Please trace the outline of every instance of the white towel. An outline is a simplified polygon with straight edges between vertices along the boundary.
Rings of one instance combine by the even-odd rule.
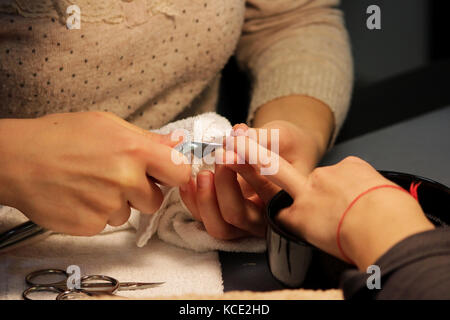
[[[261,252],[265,250],[265,241],[258,238],[251,237],[234,241],[223,241],[215,239],[208,234],[203,226],[203,224],[194,220],[191,214],[184,204],[179,193],[179,188],[175,188],[161,187],[165,196],[164,201],[160,209],[155,213],[151,215],[145,214],[141,214],[139,222],[133,219],[132,224],[137,227],[137,239],[136,243],[140,247],[144,246],[152,236],[156,234],[160,239],[183,248],[191,249],[200,252],[215,250],[242,252]],[[155,132],[163,134],[167,134],[177,129],[182,129],[188,132],[192,141],[207,142],[221,142],[223,137],[229,134],[232,127],[227,119],[215,113],[206,113],[201,115],[185,119],[168,124]],[[192,163],[192,174],[195,178],[199,171],[205,169],[214,171],[214,166],[203,163]]]
[[[118,291],[117,295],[132,298],[145,298],[165,296],[176,296],[190,293],[205,294],[223,294],[222,274],[217,252],[210,252],[200,253],[176,247],[155,238],[150,241],[148,246],[139,249],[135,244],[136,231],[128,224],[118,228],[107,227],[102,234],[92,237],[76,237],[58,234],[54,234],[44,240],[0,254],[0,300],[12,300],[21,299],[21,294],[27,287],[24,279],[27,274],[33,271],[48,268],[57,268],[65,270],[70,265],[79,265],[82,275],[91,274],[101,274],[113,277],[123,282],[129,281],[148,282],[166,282],[162,286],[145,290],[129,291]],[[0,233],[26,220],[22,214],[15,209],[7,207],[0,207]]]
[[[21,293],[26,287],[24,278],[28,273],[39,269],[50,268],[66,269],[70,265],[78,265],[81,269],[82,274],[102,274],[111,276],[121,281],[157,282],[166,281],[163,286],[146,290],[117,292],[123,297],[140,298],[160,296],[175,296],[189,293],[200,294],[219,294],[223,292],[223,285],[220,264],[217,252],[209,250],[218,249],[236,251],[260,251],[264,249],[264,241],[259,239],[249,239],[231,242],[217,241],[208,235],[200,223],[193,221],[188,211],[180,200],[177,188],[166,188],[164,203],[160,210],[152,216],[141,215],[134,211],[128,223],[118,228],[107,227],[102,234],[92,237],[76,237],[58,234],[54,234],[42,241],[22,247],[0,255],[0,299],[21,299]],[[188,119],[166,126],[161,132],[167,132],[178,126],[193,129],[195,139],[207,138],[209,133],[214,132],[214,137],[220,134],[211,128],[229,129],[230,125],[224,118],[214,114],[206,114],[200,117],[203,123],[209,124],[206,128],[205,135],[195,136],[199,131],[189,125],[193,125],[193,119]],[[16,209],[0,206],[0,233],[26,220],[24,216]],[[140,248],[135,245],[136,235],[134,229],[140,225],[137,240],[140,245],[149,244]],[[194,166],[194,174],[199,170],[201,166]],[[152,237],[157,231],[158,237]]]

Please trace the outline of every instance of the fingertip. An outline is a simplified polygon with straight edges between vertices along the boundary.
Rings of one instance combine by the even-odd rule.
[[[212,177],[213,179],[213,174],[211,171],[207,170],[203,170],[199,172],[197,176],[197,184],[198,190],[207,190],[211,187]]]
[[[176,139],[176,137],[173,137],[171,132],[168,134],[162,135],[159,142],[173,148],[174,147],[178,144],[180,143],[180,139]]]
[[[185,136],[184,132],[180,132],[179,130],[175,130],[165,135],[164,136],[166,140],[167,138],[168,144],[170,147],[174,147],[181,143],[185,140]]]
[[[239,123],[241,124],[235,124],[237,125],[233,126],[232,130],[230,134],[232,135],[230,136],[245,136],[247,131],[248,131],[249,127],[244,123]]]

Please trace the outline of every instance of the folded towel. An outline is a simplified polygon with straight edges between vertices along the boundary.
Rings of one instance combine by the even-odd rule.
[[[194,220],[191,214],[184,204],[179,193],[179,188],[162,187],[163,193],[165,197],[161,207],[155,214],[142,214],[138,217],[135,210],[130,221],[137,229],[137,246],[142,247],[156,234],[162,240],[180,247],[200,252],[216,250],[239,252],[263,252],[265,249],[265,240],[252,237],[231,241],[224,241],[218,240],[210,236],[206,231],[202,223]],[[221,142],[223,137],[229,134],[232,127],[227,119],[215,113],[207,113],[171,123],[154,132],[164,134],[168,134],[178,129],[182,129],[189,133],[191,141],[212,142]],[[203,169],[214,171],[214,166],[198,161],[200,163],[192,163],[192,176],[196,177],[197,173]]]
[[[39,269],[52,268],[66,269],[70,265],[78,265],[81,269],[82,274],[102,274],[111,276],[121,281],[158,282],[166,281],[161,287],[144,290],[118,292],[119,295],[132,298],[145,298],[191,294],[215,295],[223,293],[223,284],[220,264],[217,252],[212,250],[241,251],[264,251],[264,240],[251,238],[234,241],[220,241],[210,237],[200,222],[195,221],[181,200],[178,189],[163,187],[165,198],[159,211],[151,215],[142,215],[134,209],[128,223],[118,228],[108,227],[99,235],[92,237],[75,237],[55,233],[45,240],[17,248],[0,256],[0,299],[20,299],[22,291],[27,287],[23,279],[28,273]],[[213,141],[216,137],[221,137],[232,127],[227,120],[213,113],[183,120],[168,125],[157,132],[168,133],[175,129],[183,128],[191,132],[194,141]],[[13,208],[0,206],[0,233],[26,220],[22,213]],[[202,163],[193,165],[194,176],[202,169],[215,169]],[[138,229],[137,238],[134,229]]]
[[[201,253],[179,248],[164,242],[155,237],[150,241],[148,246],[139,249],[135,244],[135,230],[128,224],[117,228],[108,227],[99,235],[92,237],[77,237],[59,234],[54,234],[42,241],[31,244],[0,254],[0,300],[12,300],[21,299],[21,294],[27,287],[24,279],[27,274],[33,271],[49,268],[57,268],[66,270],[69,265],[79,265],[82,275],[91,274],[101,274],[111,276],[122,282],[132,281],[145,282],[166,282],[161,286],[145,290],[127,291],[116,292],[119,296],[138,299],[165,296],[176,296],[193,293],[200,294],[221,294],[223,290],[221,270],[217,252],[207,252]],[[0,232],[5,231],[27,220],[18,210],[12,208],[0,206]]]

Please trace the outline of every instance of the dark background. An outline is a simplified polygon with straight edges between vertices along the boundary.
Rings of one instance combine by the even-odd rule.
[[[345,124],[338,138],[338,143],[445,106],[450,105],[450,60],[448,15],[450,14],[450,1],[439,0],[342,0],[341,8],[344,12],[346,24],[350,35],[355,65],[355,88],[353,92],[351,108]],[[232,123],[245,122],[250,89],[248,77],[238,69],[233,57],[224,70],[219,107],[219,112],[228,117]],[[381,7],[382,30],[370,30],[366,29],[367,7],[373,3]]]

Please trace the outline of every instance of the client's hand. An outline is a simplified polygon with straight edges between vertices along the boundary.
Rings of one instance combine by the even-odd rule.
[[[170,137],[153,134],[132,125],[112,114],[95,112],[69,114],[55,114],[36,119],[6,119],[0,121],[0,181],[5,188],[0,188],[0,203],[17,208],[37,224],[54,231],[75,235],[93,235],[102,231],[106,224],[117,226],[126,222],[129,218],[131,206],[145,213],[153,213],[160,207],[163,197],[160,189],[149,176],[167,185],[178,186],[188,182],[191,172],[190,165],[177,165],[171,160],[172,147],[176,142],[171,142]]]
[[[217,238],[228,240],[251,235],[263,237],[265,233],[266,225],[263,213],[265,206],[280,189],[277,185],[270,182],[266,177],[256,174],[254,168],[247,164],[232,164],[226,165],[216,164],[214,173],[207,171],[203,171],[198,174],[196,181],[192,180],[187,185],[180,187],[181,195],[185,204],[196,219],[203,222],[208,233]],[[272,147],[272,129],[277,129],[279,134],[278,139],[278,152],[286,159],[300,172],[307,174],[313,169],[320,156],[315,137],[308,132],[286,121],[273,121],[253,131],[256,135],[252,137],[255,141],[259,141],[264,129],[266,133],[268,149]],[[233,131],[235,135],[244,134],[250,129],[244,124],[234,126]],[[258,189],[258,193],[255,192],[255,185]]]
[[[278,217],[279,222],[292,232],[325,251],[338,257],[343,258],[337,247],[336,234],[338,224],[342,214],[355,197],[370,188],[379,185],[394,184],[379,174],[376,170],[363,160],[351,156],[334,166],[318,168],[306,176],[301,173],[287,161],[282,158],[272,154],[271,161],[278,161],[279,169],[275,174],[265,176],[268,180],[287,191],[295,201],[292,206],[281,211]],[[347,214],[341,229],[341,239],[344,251],[361,269],[372,263],[392,246],[396,243],[410,235],[433,228],[432,224],[427,220],[420,206],[414,198],[401,190],[389,188],[382,188],[369,193],[360,199]],[[249,163],[249,152],[250,148],[243,150],[236,149],[237,156]],[[248,179],[249,184],[259,193],[268,187],[262,188],[254,183],[256,179]],[[257,174],[260,169],[269,165],[258,162],[252,166]],[[252,140],[247,138],[248,146],[256,143]]]

